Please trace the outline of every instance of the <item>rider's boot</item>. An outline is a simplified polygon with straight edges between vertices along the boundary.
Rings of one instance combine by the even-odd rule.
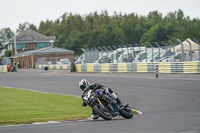
[[[91,119],[98,119],[99,118],[99,114],[98,116],[94,110],[92,110],[91,113]]]

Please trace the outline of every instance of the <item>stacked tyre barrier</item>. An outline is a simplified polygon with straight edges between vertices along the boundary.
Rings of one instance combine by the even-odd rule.
[[[7,67],[7,65],[0,65],[0,72],[8,72]]]
[[[158,64],[158,72],[161,73],[200,73],[200,62],[165,62],[147,63],[139,62],[137,63],[122,63],[114,64],[110,63],[100,64],[91,63],[85,64],[76,64],[76,68],[77,72],[156,72],[156,67]]]
[[[71,69],[69,64],[65,65],[48,65],[48,68],[50,70],[70,70]],[[36,65],[36,69],[44,69],[47,65]]]

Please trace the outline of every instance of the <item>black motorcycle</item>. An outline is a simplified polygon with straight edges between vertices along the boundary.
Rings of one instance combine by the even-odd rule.
[[[129,119],[133,117],[133,113],[131,109],[128,104],[126,105],[119,105],[116,100],[111,97],[107,94],[105,94],[102,92],[104,91],[99,89],[95,91],[89,90],[83,94],[82,98],[87,104],[88,105],[101,117],[106,120],[110,120],[114,117],[121,115],[123,117],[127,119]]]

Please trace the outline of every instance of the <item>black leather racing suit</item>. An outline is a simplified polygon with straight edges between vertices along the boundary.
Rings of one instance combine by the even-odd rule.
[[[111,90],[113,89],[107,88],[103,85],[96,83],[91,84],[87,89],[86,87],[85,91],[84,89],[81,95],[82,99],[84,95],[88,90],[90,90],[94,91],[100,89],[104,90],[103,93],[105,93],[109,95],[114,99],[116,99],[117,102],[120,103],[122,102],[122,100],[118,98],[116,94]],[[82,106],[87,106],[86,102],[83,100]]]

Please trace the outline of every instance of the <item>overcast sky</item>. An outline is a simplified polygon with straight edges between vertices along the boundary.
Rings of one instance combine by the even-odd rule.
[[[135,13],[139,15],[147,15],[151,11],[157,10],[165,16],[167,13],[177,11],[178,9],[182,9],[185,15],[190,17],[191,19],[196,18],[200,18],[200,0],[0,0],[0,29],[3,28],[9,27],[15,32],[18,27],[20,23],[28,22],[33,24],[38,27],[41,21],[45,21],[48,19],[53,21],[57,19],[61,16],[66,12],[70,12],[83,15],[86,15],[92,12],[92,13],[96,11],[99,13],[102,11],[107,10],[110,16],[115,12],[120,13],[120,12],[129,14],[130,13]]]

